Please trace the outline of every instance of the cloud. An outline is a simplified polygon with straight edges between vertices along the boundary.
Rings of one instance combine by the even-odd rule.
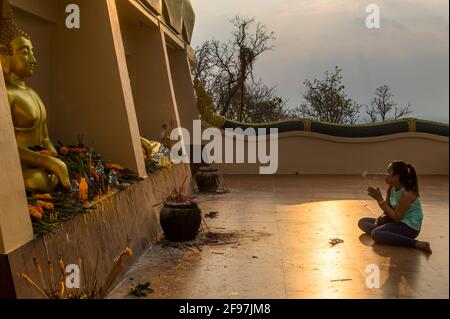
[[[407,30],[407,26],[404,24],[394,19],[386,18],[382,18],[380,22],[380,27],[384,29],[395,29],[399,31],[403,31]]]

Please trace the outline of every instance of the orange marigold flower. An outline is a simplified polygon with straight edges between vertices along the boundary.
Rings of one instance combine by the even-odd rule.
[[[89,187],[87,183],[85,178],[81,178],[79,185],[79,194],[80,198],[82,201],[86,201],[88,198],[88,193]]]
[[[52,199],[52,198],[51,194],[40,194],[34,193],[36,194],[32,194],[32,197],[38,199]]]
[[[52,210],[54,209],[54,205],[51,203],[40,200],[39,199],[36,203],[36,207],[37,206],[44,209]]]
[[[74,153],[79,154],[83,154],[87,152],[88,151],[84,148],[73,148],[70,150]]]
[[[64,146],[63,146],[59,148],[59,153],[63,155],[67,155],[69,151],[69,148]]]
[[[28,205],[28,209],[31,216],[36,217],[34,218],[42,219],[44,213],[42,208],[37,206],[32,205]]]
[[[104,167],[104,168],[108,170],[112,169],[117,170],[123,170],[123,167],[121,165],[117,164],[113,164],[107,163],[109,164],[105,164]]]
[[[124,251],[124,255],[128,256],[129,257],[133,256],[132,255],[132,252],[131,248],[127,247]]]
[[[60,282],[59,297],[62,298],[63,298],[65,293],[65,285],[64,281],[62,281]]]

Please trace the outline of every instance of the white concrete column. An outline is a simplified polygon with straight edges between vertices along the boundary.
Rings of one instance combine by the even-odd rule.
[[[177,104],[182,127],[186,128],[192,133],[192,125],[194,119],[199,119],[199,114],[194,90],[190,63],[185,51],[180,49],[168,49],[168,53],[173,85]]]
[[[11,252],[33,239],[33,232],[30,218],[27,207],[27,202],[24,184],[11,115],[4,82],[3,72],[0,64],[0,254],[6,254]]]
[[[161,129],[163,123],[179,127],[178,112],[169,68],[164,35],[159,27],[134,5],[125,1],[124,2],[118,1],[117,5],[122,34],[124,40],[125,50],[136,112],[138,119],[140,132],[142,136],[151,139],[158,139]]]
[[[62,0],[58,2],[58,17],[53,38],[51,90],[52,100],[50,113],[52,121],[50,131],[54,134],[53,139],[75,144],[80,134],[83,138],[83,142],[92,147],[106,158],[116,162],[135,171],[141,176],[146,175],[138,125],[129,78],[115,0]],[[65,9],[68,4],[77,4],[80,9],[81,28],[77,29],[68,29],[65,24]]]

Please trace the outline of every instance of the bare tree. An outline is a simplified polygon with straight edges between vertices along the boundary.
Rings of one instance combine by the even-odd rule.
[[[254,65],[257,57],[268,50],[272,50],[273,46],[270,45],[270,41],[275,39],[273,32],[268,32],[265,26],[260,23],[256,23],[255,29],[254,33],[251,33],[250,27],[255,24],[255,19],[243,19],[239,17],[235,17],[232,22],[235,27],[235,30],[232,34],[232,45],[238,54],[239,67],[238,69],[239,73],[237,85],[237,91],[239,91],[239,109],[238,120],[242,122],[245,103],[245,92],[247,79],[250,78],[253,82],[255,81],[254,72]]]
[[[211,71],[215,66],[215,62],[212,55],[212,46],[210,41],[203,42],[203,44],[196,48],[196,63],[192,70],[193,76],[201,82],[207,81]]]
[[[397,103],[391,99],[395,96],[391,92],[389,86],[383,85],[376,89],[374,97],[370,104],[370,108],[366,106],[366,112],[369,117],[369,122],[375,123],[381,120],[382,122],[390,120],[396,120],[406,116],[412,113],[410,102],[407,106],[401,107],[397,106]],[[389,116],[393,112],[393,116]]]
[[[231,39],[227,42],[221,42],[213,39],[204,43],[196,49],[196,55],[197,63],[193,70],[193,76],[200,81],[202,85],[215,102],[215,111],[226,117],[240,121],[248,118],[247,110],[249,101],[254,101],[255,97],[249,96],[255,92],[254,87],[261,87],[260,80],[255,77],[254,70],[254,66],[258,57],[265,52],[273,49],[271,43],[275,38],[273,32],[269,32],[263,24],[256,22],[254,18],[250,19],[236,17],[229,21],[234,25],[234,30],[231,35]],[[274,94],[274,88],[271,93]]]
[[[282,120],[288,118],[288,114],[285,109],[286,105],[286,101],[283,99],[277,96],[275,87],[270,88],[260,81],[247,86],[247,92],[244,103],[245,107],[245,113],[244,111],[242,121],[245,122],[262,123]]]
[[[297,117],[307,118],[324,122],[346,124],[355,124],[358,119],[361,106],[348,97],[345,91],[345,87],[342,82],[341,69],[336,66],[333,74],[326,70],[324,79],[314,79],[313,81],[307,80],[303,83],[306,87],[306,91],[303,96],[305,100],[300,106],[290,112],[290,117],[299,118]]]

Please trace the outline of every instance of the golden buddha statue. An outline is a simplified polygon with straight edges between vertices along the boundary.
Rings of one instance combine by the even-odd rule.
[[[156,153],[157,153],[161,146],[160,142],[149,140],[143,137],[141,137],[141,144],[144,156],[145,157],[150,157],[148,158],[154,157]]]
[[[26,189],[31,191],[52,192],[60,185],[67,189],[71,187],[68,170],[66,164],[60,160],[52,156],[58,154],[48,135],[45,106],[37,93],[26,85],[25,79],[32,76],[37,61],[34,55],[30,37],[16,26],[8,0],[0,0],[0,57],[6,84],[7,95],[9,101],[22,170]],[[37,146],[41,147],[45,152],[31,150]]]

